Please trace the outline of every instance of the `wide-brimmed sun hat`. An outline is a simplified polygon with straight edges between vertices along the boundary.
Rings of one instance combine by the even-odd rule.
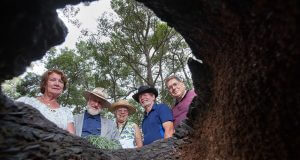
[[[134,100],[138,102],[139,104],[139,95],[143,93],[153,93],[155,95],[155,99],[158,95],[158,91],[153,87],[145,85],[146,86],[141,86],[138,88],[138,92],[132,96]]]
[[[84,95],[85,98],[88,102],[89,98],[89,97],[91,94],[97,97],[101,102],[102,107],[107,108],[111,107],[111,103],[110,103],[106,100],[108,96],[107,95],[104,88],[97,87],[99,88],[96,88],[92,91],[84,91],[83,95]]]
[[[135,113],[136,112],[136,108],[129,103],[128,101],[124,100],[120,100],[112,104],[110,108],[109,107],[109,111],[113,112],[119,108],[122,107],[126,107],[128,110],[128,115],[131,115]]]

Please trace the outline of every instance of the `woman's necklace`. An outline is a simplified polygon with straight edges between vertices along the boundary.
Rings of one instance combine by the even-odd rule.
[[[50,109],[52,108],[46,107],[52,112],[56,112],[56,110],[54,109]]]
[[[52,109],[51,100],[50,102],[46,100],[42,95],[41,97],[42,103],[43,103],[47,106],[48,110],[52,112],[56,112],[56,110],[54,109]]]

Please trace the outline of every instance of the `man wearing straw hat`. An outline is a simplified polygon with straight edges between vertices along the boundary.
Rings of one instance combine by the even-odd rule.
[[[117,127],[119,131],[120,137],[119,141],[120,141],[122,148],[131,148],[142,147],[142,138],[140,129],[139,129],[138,125],[133,122],[128,121],[128,117],[136,112],[136,111],[135,107],[131,105],[128,101],[124,100],[120,100],[116,102],[111,105],[113,106],[108,109],[115,115]]]
[[[92,91],[86,91],[84,92],[84,96],[87,101],[86,111],[84,113],[76,115],[74,117],[75,124],[76,134],[77,135],[81,137],[86,137],[92,135],[99,135],[106,138],[110,140],[114,140],[112,139],[118,140],[119,136],[118,131],[116,127],[116,124],[111,120],[107,119],[100,115],[102,108],[108,108],[112,105],[105,99],[107,99],[107,95],[104,90],[103,88],[96,88]]]

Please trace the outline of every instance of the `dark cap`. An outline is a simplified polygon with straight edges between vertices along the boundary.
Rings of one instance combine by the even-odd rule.
[[[155,99],[158,95],[158,91],[153,87],[149,86],[141,86],[138,88],[138,92],[132,96],[134,100],[138,102],[139,104],[139,95],[143,93],[153,93],[155,95]]]

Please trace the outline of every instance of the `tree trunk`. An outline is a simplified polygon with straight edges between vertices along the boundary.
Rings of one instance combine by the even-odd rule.
[[[163,140],[144,147],[140,149],[122,150],[99,150],[88,144],[86,140],[70,135],[47,120],[34,109],[23,104],[16,104],[2,95],[0,99],[0,159],[260,159],[300,159],[299,151],[300,145],[300,86],[299,22],[299,4],[298,0],[280,1],[263,0],[257,1],[215,1],[193,0],[186,1],[174,0],[139,0],[154,11],[159,17],[182,34],[197,58],[203,60],[203,64],[189,60],[194,86],[198,95],[191,105],[188,118],[183,125],[176,129],[176,136],[168,141]],[[3,23],[0,28],[2,41],[6,45],[0,46],[0,82],[18,75],[24,71],[29,62],[41,58],[50,47],[61,43],[66,35],[65,27],[58,18],[55,9],[63,7],[68,3],[73,4],[79,3],[79,0],[68,1],[35,1],[30,3],[26,1],[4,1],[0,8],[2,12],[7,7],[11,8],[2,14]]]
[[[182,150],[184,159],[299,159],[300,137],[300,122],[300,105],[299,70],[300,66],[299,39],[299,23],[295,23],[299,17],[299,2],[294,0],[290,1],[272,1],[268,0],[250,1],[180,1],[139,0],[154,11],[159,17],[180,32],[190,46],[195,56],[204,61],[203,65],[196,62],[190,61],[193,80],[197,95],[207,96],[208,103],[206,104],[197,99],[195,108],[190,114],[195,120],[194,125],[195,131],[191,136],[192,143],[183,146]],[[200,81],[205,75],[199,73],[202,66],[206,66],[206,70],[211,70],[211,81]],[[211,92],[206,93],[204,83],[208,83],[208,88]]]

